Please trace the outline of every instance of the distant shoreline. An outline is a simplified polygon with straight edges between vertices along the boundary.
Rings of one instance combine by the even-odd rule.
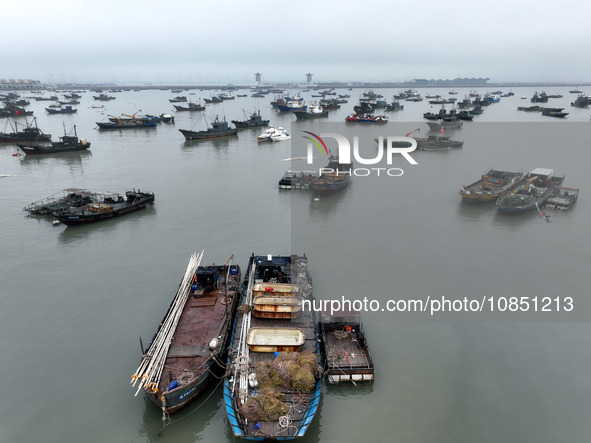
[[[236,90],[277,89],[325,89],[336,88],[340,89],[347,88],[357,89],[380,88],[428,89],[479,88],[493,89],[502,88],[535,87],[543,88],[556,87],[571,87],[578,88],[591,86],[591,83],[538,83],[534,82],[520,83],[485,83],[465,84],[461,83],[439,84],[416,84],[412,82],[405,83],[373,82],[324,82],[311,85],[288,83],[265,84],[257,87],[250,85],[222,84],[208,85],[184,84],[178,84],[142,85],[110,83],[87,83],[44,85],[39,88],[25,88],[21,89],[15,88],[0,88],[0,92],[42,90],[101,89],[120,89],[125,91],[140,90],[196,89],[205,90],[230,89]]]

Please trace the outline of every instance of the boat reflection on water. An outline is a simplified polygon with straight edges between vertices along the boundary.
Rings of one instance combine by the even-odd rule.
[[[68,166],[71,171],[83,171],[83,166],[92,159],[92,152],[87,150],[81,150],[83,151],[64,152],[52,154],[47,156],[41,155],[21,155],[20,160],[21,164],[28,174],[34,171],[30,168],[35,168],[35,172],[38,166],[61,165]]]

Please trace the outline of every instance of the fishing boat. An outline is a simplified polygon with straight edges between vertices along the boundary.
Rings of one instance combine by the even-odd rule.
[[[544,205],[547,209],[567,210],[571,208],[574,204],[578,198],[579,190],[580,189],[576,188],[557,186],[552,196],[548,199]]]
[[[144,352],[140,365],[132,377],[133,387],[139,382],[136,394],[143,389],[147,398],[162,410],[164,419],[177,412],[200,395],[210,383],[220,377],[219,372],[227,357],[228,344],[234,322],[239,295],[239,286],[241,275],[240,266],[231,264],[232,257],[223,265],[200,266],[204,252],[193,254],[177,291],[151,343]]]
[[[161,121],[167,123],[174,123],[175,121],[175,117],[169,114],[160,114],[160,116],[159,116]]]
[[[279,179],[278,186],[279,188],[285,190],[299,189],[306,190],[310,189],[310,183],[319,175],[317,171],[294,171],[290,169],[285,172],[280,180]]]
[[[358,383],[370,383],[374,381],[374,366],[361,320],[361,314],[357,311],[335,311],[331,312],[323,311],[321,315],[321,328],[325,357],[325,375],[329,384],[337,384],[345,382]]]
[[[493,202],[503,194],[510,191],[521,183],[524,175],[522,172],[514,172],[498,170],[491,168],[481,176],[481,178],[472,184],[462,187],[458,192],[461,196],[463,201],[467,203],[480,203]]]
[[[215,120],[211,123],[211,127],[201,131],[197,131],[180,129],[178,130],[182,133],[186,140],[199,140],[232,136],[237,135],[238,131],[236,128],[230,128],[228,124],[225,119],[225,117],[223,121],[219,120],[218,116],[216,114]]]
[[[571,102],[571,106],[577,107],[580,108],[587,108],[591,103],[591,97],[584,94],[582,94],[578,96],[574,102]]]
[[[513,213],[526,211],[535,209],[543,206],[550,197],[554,195],[557,187],[561,185],[564,180],[564,176],[560,177],[555,176],[554,170],[545,168],[536,168],[529,172],[525,178],[515,188],[499,197],[496,203],[498,209],[505,213]]]
[[[559,118],[564,118],[569,114],[568,112],[564,112],[548,110],[542,110],[542,115],[547,116]]]
[[[285,102],[277,101],[275,104],[276,109],[281,112],[306,111],[307,107],[304,103],[303,98],[297,97],[297,98],[286,100]]]
[[[432,131],[441,131],[441,129],[445,130],[452,129],[459,129],[463,126],[463,121],[459,119],[455,116],[447,117],[447,116],[438,121],[430,121],[426,123]]]
[[[211,99],[206,98],[204,99],[205,103],[210,104],[221,103],[223,100],[218,96],[212,96]]]
[[[225,91],[227,92],[218,95],[219,99],[220,99],[223,101],[228,100],[232,100],[236,98],[234,97],[230,91]]]
[[[87,150],[92,144],[85,139],[78,139],[76,131],[76,125],[73,129],[74,135],[67,135],[64,128],[64,135],[60,137],[58,142],[49,142],[49,144],[40,144],[36,142],[26,143],[17,143],[17,145],[26,155],[39,154],[48,154],[66,152],[80,151]]]
[[[51,195],[42,199],[29,204],[23,208],[23,210],[36,215],[45,215],[52,214],[71,207],[79,207],[93,202],[97,194],[81,188],[67,188],[60,192]]]
[[[206,107],[200,103],[195,103],[189,102],[187,107],[180,105],[173,105],[177,112],[178,111],[202,111],[206,109]]]
[[[186,102],[187,101],[187,97],[185,96],[177,96],[169,100],[169,102],[174,103],[182,102]]]
[[[353,165],[352,163],[339,163],[338,156],[334,156],[331,152],[327,166],[323,168],[323,172],[317,177],[312,180],[309,187],[313,191],[317,194],[332,193],[342,190],[349,184],[351,176],[350,171]]]
[[[35,126],[26,126],[20,131],[18,131],[17,126],[17,122],[14,122],[14,132],[7,133],[3,132],[0,132],[0,142],[32,142],[51,141],[51,134],[45,134],[38,128],[36,123],[36,119],[34,119]]]
[[[272,298],[280,300],[282,304],[275,305],[292,307],[313,302],[312,285],[306,256],[257,256],[253,254],[250,258],[244,284],[244,288],[232,335],[227,363],[231,375],[224,380],[224,402],[231,429],[235,437],[251,440],[290,440],[304,436],[318,410],[322,380],[322,358],[320,329],[315,311],[311,309],[294,309],[289,317],[282,316],[270,318],[253,314],[262,299]],[[282,374],[277,378],[278,370]]]
[[[58,96],[52,95],[54,96],[47,97],[43,96],[39,97],[35,97],[35,100],[38,101],[56,101],[58,100]]]
[[[97,126],[101,129],[124,129],[147,128],[154,128],[158,125],[154,120],[150,119],[140,118],[135,118],[137,112],[131,116],[124,114],[123,115],[129,118],[116,117],[109,115],[109,122],[96,122]]]
[[[426,138],[415,138],[417,145],[417,149],[427,151],[445,150],[449,150],[457,148],[461,148],[463,145],[463,141],[452,140],[450,137],[430,135]]]
[[[45,108],[47,113],[51,115],[54,114],[72,114],[77,112],[77,109],[73,109],[71,105],[67,105],[56,109],[57,108]]]
[[[544,103],[548,102],[548,97],[546,93],[544,92],[543,91],[540,95],[536,90],[534,94],[530,101],[533,103]]]
[[[381,115],[375,116],[371,114],[351,114],[345,118],[345,122],[352,123],[387,123],[389,119],[385,116]]]
[[[307,106],[305,110],[298,110],[292,111],[295,116],[297,120],[302,120],[318,118],[324,117],[328,117],[328,110],[326,110],[320,105],[314,102],[312,102]]]
[[[6,105],[5,107],[0,109],[0,117],[11,117],[28,116],[32,116],[34,112],[35,111],[27,111],[21,107],[13,106]]]
[[[147,205],[153,203],[155,198],[154,194],[134,190],[125,192],[125,197],[118,194],[101,193],[102,200],[93,202],[84,206],[64,209],[53,214],[60,222],[68,226],[86,224],[105,220],[129,213],[140,209],[144,209]]]
[[[394,99],[392,103],[387,104],[385,108],[385,111],[400,111],[404,109],[404,106],[400,104],[398,99]]]
[[[106,94],[103,93],[98,96],[93,96],[94,100],[104,101],[108,101],[116,99],[115,98],[114,96],[110,96]]]
[[[290,134],[282,127],[275,128],[271,125],[270,127],[257,137],[257,143],[275,142],[278,141],[286,140],[291,138]]]
[[[266,126],[269,124],[269,120],[261,118],[260,110],[252,113],[246,120],[240,121],[232,120],[232,122],[236,127],[238,129],[248,128],[262,126]],[[245,115],[246,118],[246,112]]]

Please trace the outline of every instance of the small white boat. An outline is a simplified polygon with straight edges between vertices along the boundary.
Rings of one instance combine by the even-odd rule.
[[[289,133],[283,127],[275,128],[271,126],[267,129],[260,135],[257,138],[258,143],[279,141],[284,140],[290,139],[291,137]]]

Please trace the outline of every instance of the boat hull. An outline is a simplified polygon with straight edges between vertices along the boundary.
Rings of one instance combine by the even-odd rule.
[[[84,212],[75,210],[61,212],[55,214],[55,217],[62,223],[69,226],[82,225],[101,221],[121,216],[147,207],[147,205],[153,203],[155,199],[153,193],[132,203],[117,207],[105,212]]]
[[[18,147],[24,152],[28,155],[32,155],[47,154],[67,152],[83,151],[89,149],[92,143],[87,143],[85,144],[80,144],[76,146],[65,146],[61,147],[47,146],[38,145],[38,146],[23,145],[19,144]]]
[[[194,131],[184,130],[178,129],[182,133],[186,140],[201,140],[233,136],[237,135],[238,132],[237,129],[230,130],[226,132],[222,133],[218,133],[211,131],[212,132],[204,131]]]

